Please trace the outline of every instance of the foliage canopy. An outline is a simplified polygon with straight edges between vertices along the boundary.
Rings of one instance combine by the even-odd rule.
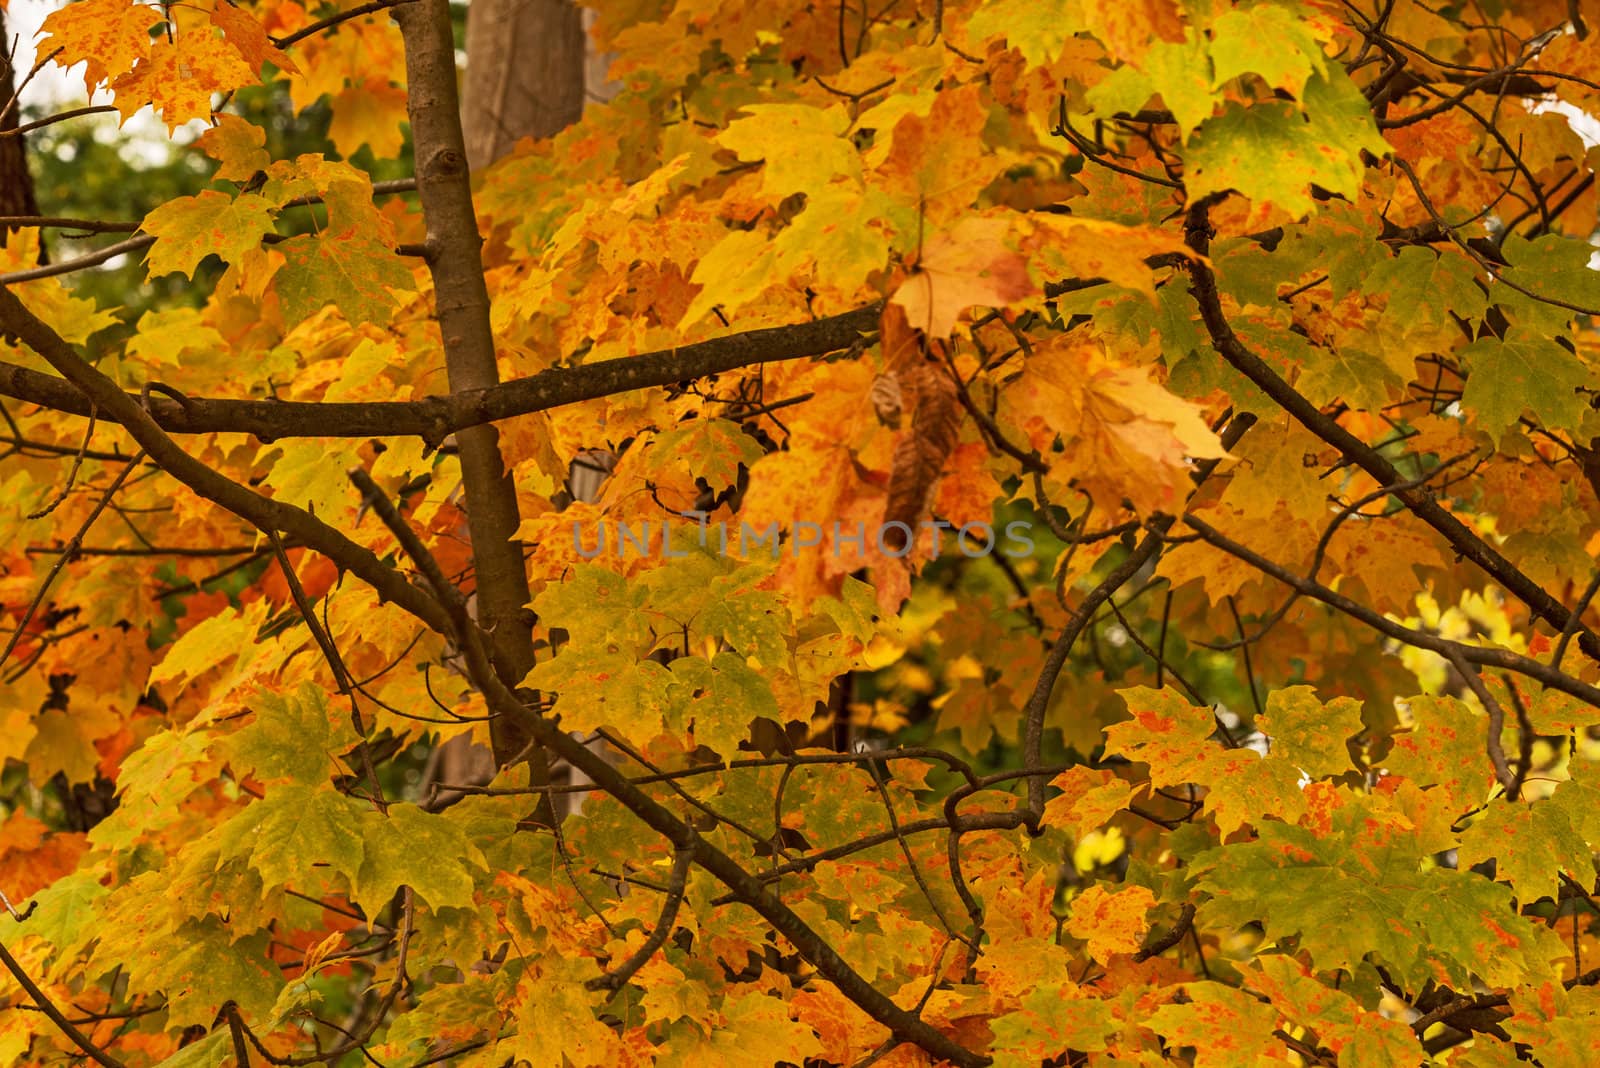
[[[211,178],[133,219],[21,219],[0,257],[0,642],[0,841],[1,1064],[153,1065],[1082,1064],[1592,1065],[1600,1046],[1595,848],[1600,845],[1600,638],[1593,629],[1600,531],[1600,274],[1592,269],[1600,38],[1567,2],[1335,0],[602,0],[593,34],[621,91],[569,129],[469,176],[462,161],[451,14],[445,0],[72,2],[48,18],[40,50],[112,95],[101,111],[207,124],[187,153]],[[499,772],[490,785],[435,780],[427,755],[460,735],[491,747]],[[93,271],[116,255],[140,256],[149,283],[120,307]],[[49,229],[116,242],[37,266]],[[314,121],[319,150],[289,151],[274,111]],[[572,492],[583,466],[608,471],[597,494]]]

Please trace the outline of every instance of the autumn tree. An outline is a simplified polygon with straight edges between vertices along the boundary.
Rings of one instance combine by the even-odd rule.
[[[73,1],[48,17],[38,51],[111,96],[89,116],[108,128],[149,107],[212,178],[137,218],[24,217],[0,254],[0,893],[0,1060],[13,1065],[674,1065],[1589,1065],[1600,1042],[1595,848],[1600,845],[1600,451],[1596,156],[1600,40],[1568,2],[959,0],[596,3],[591,43],[619,90],[569,127],[479,168],[462,132],[454,24],[446,0]],[[327,151],[281,151],[241,102],[261,93],[327,123]],[[421,756],[457,736],[493,746],[493,782],[423,782]],[[126,313],[81,281],[128,255],[175,294]],[[576,499],[569,475],[599,448],[615,459],[595,500]],[[39,235],[51,228],[105,242],[38,264]],[[817,728],[846,712],[852,745]]]

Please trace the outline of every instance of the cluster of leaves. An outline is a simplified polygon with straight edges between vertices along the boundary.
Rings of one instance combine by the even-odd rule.
[[[75,0],[46,21],[41,48],[132,113],[209,126],[186,154],[215,171],[138,219],[89,220],[174,290],[126,311],[72,286],[108,249],[37,266],[37,219],[0,252],[0,679],[0,892],[0,1064],[158,1065],[1061,1064],[1589,1065],[1600,1045],[1594,850],[1600,846],[1600,638],[1589,626],[1600,518],[1595,152],[1582,137],[1600,100],[1600,39],[1564,1],[1105,0],[638,0],[599,3],[593,34],[621,91],[552,141],[530,142],[464,184],[447,3]],[[424,754],[459,736],[493,747],[490,785],[416,775]],[[332,152],[271,140],[253,94],[326,129]],[[604,457],[600,491],[574,494],[572,470]]]

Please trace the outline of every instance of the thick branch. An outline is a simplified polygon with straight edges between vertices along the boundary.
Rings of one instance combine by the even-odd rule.
[[[469,170],[461,123],[453,31],[448,0],[419,0],[394,12],[403,35],[408,87],[408,112],[415,146],[418,191],[426,223],[426,245],[451,394],[491,388],[499,383],[495,341],[490,322],[490,303],[481,260],[481,238],[472,199]],[[521,520],[516,490],[500,449],[498,429],[489,422],[457,432],[466,512],[477,587],[477,615],[489,637],[492,664],[505,684],[516,687],[535,665],[531,617],[524,608],[532,599],[521,546],[515,535]],[[501,718],[490,723],[495,762],[502,766],[528,747],[513,721]],[[536,778],[542,782],[543,753],[531,757]]]
[[[373,438],[415,436],[436,447],[447,435],[486,423],[634,390],[671,384],[756,364],[812,357],[847,348],[877,327],[882,306],[875,304],[827,318],[788,326],[757,329],[676,348],[568,368],[559,368],[494,386],[406,402],[328,403],[188,397],[182,402],[163,396],[149,397],[149,413],[160,428],[173,434],[222,432],[247,433],[264,442],[293,437]],[[62,412],[88,416],[90,401],[66,380],[0,361],[0,395]],[[104,407],[98,417],[118,421]],[[136,405],[138,396],[125,394]]]

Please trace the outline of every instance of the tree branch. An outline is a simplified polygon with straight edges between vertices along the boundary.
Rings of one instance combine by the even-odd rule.
[[[249,433],[264,443],[291,437],[375,438],[417,436],[435,448],[450,434],[495,421],[634,390],[682,382],[751,365],[818,356],[850,347],[877,327],[882,305],[874,304],[830,317],[794,325],[751,330],[680,347],[550,371],[493,386],[407,402],[330,403],[188,397],[181,402],[168,397],[150,396],[148,410],[156,426],[169,433]],[[62,412],[87,416],[92,406],[84,395],[63,379],[0,361],[0,395]],[[102,407],[99,418],[120,421],[109,409]],[[124,393],[136,405],[141,398]]]

